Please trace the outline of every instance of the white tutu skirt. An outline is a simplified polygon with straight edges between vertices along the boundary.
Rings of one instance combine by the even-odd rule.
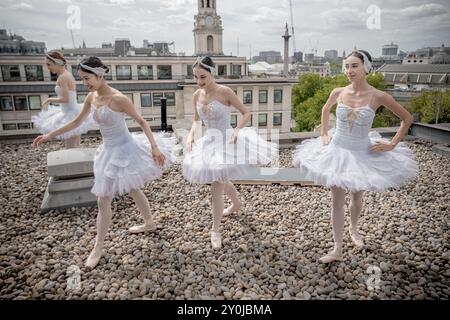
[[[223,135],[220,130],[208,129],[203,137],[193,143],[192,152],[188,152],[183,160],[182,167],[183,175],[190,183],[207,184],[217,181],[222,182],[239,179],[246,174],[248,168],[252,166],[265,165],[278,158],[278,144],[267,141],[258,135],[255,128],[247,127],[240,130],[235,144],[229,143],[233,129],[228,130]]]
[[[151,146],[145,134],[141,133],[138,134],[134,133],[124,137],[125,142],[112,146],[100,145],[96,151],[94,158],[94,185],[90,191],[97,196],[102,197],[120,195],[127,193],[136,188],[143,188],[145,184],[161,177],[164,170],[168,168],[174,161],[173,150],[177,140],[173,137],[168,137],[165,133],[161,132],[153,135],[159,149],[165,156],[165,162],[162,167],[158,166],[153,159]]]
[[[40,112],[38,115],[31,117],[35,127],[43,134],[47,134],[54,130],[59,128],[65,125],[77,117],[81,111],[82,107],[77,104],[77,108],[73,107],[49,106],[48,110]],[[75,136],[79,136],[97,127],[92,117],[91,113],[86,120],[78,127],[72,130],[58,136],[55,138],[61,140],[65,140]],[[65,108],[63,113],[62,108]]]
[[[375,153],[369,150],[370,146],[359,150],[354,150],[340,146],[333,141],[332,132],[330,132],[331,141],[328,145],[324,145],[320,137],[306,140],[297,146],[293,154],[293,163],[294,167],[299,167],[305,179],[312,181],[316,184],[328,187],[336,186],[351,191],[383,191],[389,188],[395,188],[400,186],[417,176],[418,168],[414,155],[405,143],[400,143],[392,150],[387,152]],[[389,141],[382,138],[377,132],[371,131],[369,134],[371,145],[378,141],[389,143]]]

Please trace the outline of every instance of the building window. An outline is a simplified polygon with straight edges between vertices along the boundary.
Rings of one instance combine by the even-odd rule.
[[[27,100],[25,96],[15,96],[14,99],[15,111],[27,111],[28,109]]]
[[[124,93],[125,96],[129,99],[132,104],[134,104],[134,100],[133,93]]]
[[[241,75],[241,65],[232,65],[232,70],[231,70],[232,75],[239,76]]]
[[[154,94],[153,92],[153,105],[156,107],[160,107],[161,105],[160,98],[162,98],[164,96],[163,93],[159,92],[155,92]]]
[[[131,70],[131,66],[129,65],[117,65],[116,68],[116,76],[117,80],[131,80],[132,78]]]
[[[167,100],[167,106],[175,106],[175,92],[166,92],[165,91],[164,96]]]
[[[267,103],[268,91],[266,90],[260,90],[259,93],[259,103],[261,104],[265,104]]]
[[[84,94],[78,94],[77,97],[77,103],[81,104],[85,102],[84,101],[86,97],[86,95]]]
[[[20,70],[18,65],[7,65],[1,67],[3,79],[3,81],[19,81],[21,80],[20,75]]]
[[[252,90],[244,90],[243,93],[243,103],[246,104],[252,104]]]
[[[141,107],[152,107],[151,94],[147,93],[141,93]]]
[[[189,79],[193,79],[194,77],[193,73],[193,69],[191,65],[187,65],[187,74],[186,78]]]
[[[157,68],[157,76],[159,80],[168,80],[172,79],[172,69],[171,65],[158,65]]]
[[[214,51],[213,42],[213,36],[209,35],[207,37],[207,51],[210,52]]]
[[[26,77],[27,81],[44,81],[43,73],[43,69],[41,65],[26,65],[25,67]]]
[[[218,76],[227,76],[227,66],[225,65],[218,65]]]
[[[40,110],[41,108],[41,100],[40,96],[29,96],[28,99],[30,110]]]
[[[274,113],[273,116],[273,125],[276,126],[281,126],[282,124],[282,113]]]
[[[153,69],[151,65],[138,65],[138,80],[152,80],[153,78]]]
[[[3,124],[3,130],[17,130],[17,124],[15,123],[7,123]]]
[[[31,129],[31,123],[18,123],[17,126],[18,124],[18,129],[21,130]]]
[[[13,111],[13,105],[12,98],[9,96],[1,96],[0,99],[0,111]]]
[[[78,74],[78,67],[77,65],[73,65],[71,66],[72,74],[77,81],[81,80],[80,76]]]
[[[267,113],[262,113],[258,115],[258,126],[263,127],[267,126]]]
[[[282,98],[283,94],[282,89],[276,89],[278,90],[274,90],[274,103],[282,103]]]
[[[233,128],[235,128],[237,125],[237,116],[236,114],[232,114],[231,116],[230,123]]]
[[[51,79],[51,81],[57,81],[58,75],[55,73],[50,73]]]

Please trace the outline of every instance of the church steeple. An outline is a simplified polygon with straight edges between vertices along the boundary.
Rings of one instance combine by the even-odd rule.
[[[216,0],[198,0],[198,14],[195,15],[194,30],[193,29],[195,44],[195,55],[223,55],[222,42],[223,44],[223,31],[221,17],[217,15],[216,6]]]

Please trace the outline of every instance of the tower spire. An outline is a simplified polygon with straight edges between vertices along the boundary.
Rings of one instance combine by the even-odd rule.
[[[198,12],[194,18],[194,27],[193,31],[194,35],[195,50],[194,55],[223,55],[223,31],[221,17],[217,14],[216,7],[216,0],[198,0]]]

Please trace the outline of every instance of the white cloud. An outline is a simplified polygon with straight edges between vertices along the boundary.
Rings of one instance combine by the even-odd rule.
[[[182,11],[187,10],[192,11],[189,9],[193,9],[192,10],[197,8],[196,3],[197,5],[197,0],[173,0],[171,1],[163,1],[161,4],[165,10],[174,11]]]
[[[361,11],[354,7],[341,7],[343,8],[332,9],[324,12],[320,15],[322,19],[323,24],[322,26],[327,30],[336,30],[352,28],[365,28],[365,21],[367,17],[366,11]]]
[[[266,23],[274,23],[283,24],[283,23],[287,18],[287,12],[286,12],[276,9],[268,7],[264,6],[266,7],[260,7],[256,9],[256,13],[254,14],[250,17],[250,21],[263,24]]]
[[[125,4],[125,6],[129,5],[134,4],[135,1],[133,0],[109,0],[109,4],[110,3],[114,5],[124,6]]]
[[[414,18],[431,17],[433,16],[446,14],[448,12],[446,8],[443,6],[439,4],[433,3],[428,3],[430,4],[425,4],[418,6],[412,6],[402,9],[398,12],[399,14],[400,15],[406,18]]]
[[[20,2],[22,3],[12,5],[11,8],[15,9],[26,10],[32,10],[33,8],[33,6],[31,4],[23,2]]]
[[[65,27],[68,16],[66,10],[69,2],[78,5],[81,10],[82,28],[74,35],[77,45],[83,40],[91,46],[100,46],[102,42],[113,41],[114,37],[129,38],[133,46],[140,47],[144,39],[155,41],[175,41],[177,50],[192,54],[194,49],[193,34],[194,16],[197,12],[197,0],[22,0],[14,1],[0,0],[2,27],[18,34],[23,30],[28,30],[22,34],[28,40],[47,41],[48,49],[54,49],[71,42],[70,35]],[[392,41],[398,44],[401,50],[408,51],[427,45],[450,44],[450,4],[449,0],[433,0],[428,4],[422,0],[292,0],[297,50],[308,52],[317,46],[320,54],[322,49],[335,49],[339,52],[351,50],[355,44],[368,50],[376,56],[381,53],[381,46]],[[252,55],[268,50],[283,51],[283,41],[281,37],[284,31],[286,21],[290,24],[289,0],[252,0],[238,1],[217,0],[217,9],[223,23],[223,51],[228,54],[232,52],[236,54],[238,37],[240,46],[240,55],[248,55],[251,47]],[[381,8],[381,30],[367,30],[366,21],[369,16],[366,10],[370,4],[375,4]],[[37,30],[33,34],[29,30]]]
[[[174,25],[178,25],[189,24],[191,21],[192,23],[192,15],[188,14],[174,14],[167,16],[166,21],[165,21],[168,26]]]
[[[138,25],[138,23],[133,19],[126,18],[122,17],[113,20],[112,25],[113,29],[117,29],[121,30],[126,29],[133,29],[137,27]]]

